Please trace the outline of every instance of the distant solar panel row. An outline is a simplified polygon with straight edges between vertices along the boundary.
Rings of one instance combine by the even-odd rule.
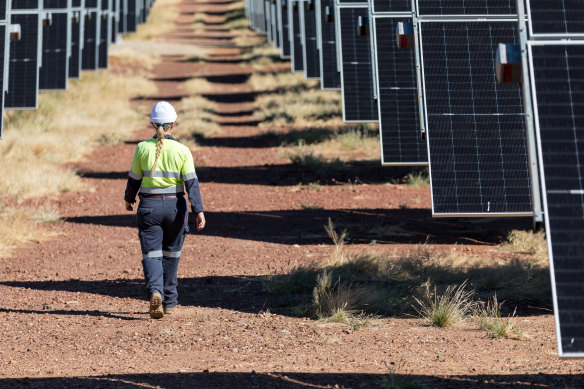
[[[123,30],[125,24],[117,22],[122,20],[139,23],[146,17],[152,4],[152,0],[140,0],[128,5],[128,0],[0,0],[0,83],[3,93],[0,107],[8,109],[37,109],[39,91],[67,90],[68,78],[80,78],[81,69],[92,70],[108,67],[108,47]],[[132,18],[132,12],[141,17]],[[0,138],[2,134],[2,124],[0,121]]]

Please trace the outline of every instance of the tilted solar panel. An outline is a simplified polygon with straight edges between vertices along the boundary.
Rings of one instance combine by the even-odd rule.
[[[99,38],[100,24],[99,11],[94,9],[87,9],[84,25],[84,40],[82,54],[82,70],[94,70],[98,69],[99,63]]]
[[[137,16],[138,18],[137,11],[138,11],[137,0],[126,0],[127,4],[126,21],[126,32],[136,32],[137,28]]]
[[[268,0],[263,0],[263,5],[266,29],[264,32],[266,35],[268,42],[272,42],[272,24],[271,20],[270,1]]]
[[[275,48],[279,48],[279,27],[278,20],[276,12],[276,4],[275,0],[271,0],[270,3],[271,18],[272,26],[272,37],[271,41],[275,44],[274,45]]]
[[[6,23],[8,19],[8,1],[10,0],[3,0],[1,1],[0,2],[0,23]],[[6,32],[6,26],[2,26],[4,27],[4,32]]]
[[[119,13],[120,0],[113,0],[112,10],[111,19],[110,17],[111,23],[111,39],[110,41],[112,44],[117,42],[118,35],[119,31],[119,19],[120,11]]]
[[[99,40],[98,68],[103,69],[108,68],[109,62],[109,46],[111,39],[111,17],[109,9],[110,9],[110,0],[101,0],[101,13],[100,17]]]
[[[322,89],[340,89],[341,85],[340,78],[340,71],[337,65],[336,31],[334,17],[334,8],[335,10],[334,0],[317,0],[316,6],[317,12],[318,32],[319,46],[319,61],[321,77],[321,85]]]
[[[320,65],[317,44],[316,18],[315,5],[314,0],[305,0],[301,5],[300,13],[301,19],[301,28],[303,32],[302,36],[303,58],[303,67],[306,79],[316,79],[320,77]]]
[[[42,65],[39,72],[39,90],[63,90],[67,89],[69,56],[68,58],[69,26],[70,20],[68,12],[52,12],[50,25],[44,24],[42,28]]]
[[[280,25],[279,36],[281,52],[281,58],[289,58],[291,53],[290,40],[289,31],[290,33],[289,19],[289,15],[288,8],[289,0],[278,0],[279,5],[280,4],[278,13],[281,20]]]
[[[84,18],[81,8],[74,8],[71,16],[71,54],[69,58],[69,78],[80,78],[81,69],[82,47],[82,42]]]
[[[373,11],[376,13],[381,12],[412,12],[412,0],[372,0]]]
[[[413,0],[417,2],[418,15],[517,15],[516,4],[516,0],[429,0]]]
[[[39,38],[40,20],[38,12],[33,13],[12,13],[11,18],[11,24],[20,24],[21,28],[21,39],[19,40],[10,42],[10,53],[8,79],[8,89],[5,101],[5,108],[20,109],[37,109],[39,65]]]
[[[84,7],[83,0],[72,0],[72,7]]]
[[[393,165],[425,165],[428,161],[426,142],[420,135],[419,107],[416,74],[415,54],[413,49],[399,48],[396,42],[396,29],[399,22],[411,22],[411,18],[409,19],[390,17],[375,17],[374,22],[374,28],[376,36],[376,45],[378,77],[378,96],[380,123],[380,135],[382,155],[382,164]]]
[[[584,34],[584,3],[580,0],[529,0],[527,3],[531,30],[534,34]]]
[[[300,1],[296,0],[291,0],[289,9],[289,32],[291,48],[291,54],[290,54],[292,70],[294,72],[299,72],[303,71],[303,53],[301,41],[302,41],[302,35],[300,27],[300,16],[299,7],[302,5]]]
[[[433,215],[530,215],[532,211],[529,174],[521,88],[518,84],[498,84],[496,78],[496,50],[499,43],[515,44],[518,39],[517,21],[483,21],[434,22],[420,22],[421,57],[423,69],[423,79],[433,207]]]
[[[8,29],[6,23],[0,23],[0,140],[3,136],[3,121],[4,101],[5,95],[4,91],[6,83],[5,71],[5,67],[8,66],[7,59],[8,61],[7,48],[7,39]]]
[[[554,302],[560,356],[584,356],[584,285],[584,167],[584,41],[576,44],[549,43],[530,47],[535,115],[535,124],[539,150],[540,173],[543,185],[546,234],[549,249]]]
[[[43,8],[46,9],[67,9],[69,6],[69,0],[43,0]]]
[[[370,36],[358,36],[358,18],[368,18],[368,6],[338,6],[339,15],[338,28],[340,32],[339,39],[339,53],[341,61],[341,77],[343,101],[343,120],[347,122],[372,122],[378,120],[378,109],[374,94],[374,85],[372,71]]]

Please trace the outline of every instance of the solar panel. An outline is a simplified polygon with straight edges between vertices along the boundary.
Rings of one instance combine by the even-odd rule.
[[[11,5],[11,7],[12,11],[17,10],[27,10],[38,9],[42,6],[40,5],[42,4],[40,0],[12,0]]]
[[[556,42],[540,44],[534,43],[529,47],[535,112],[535,125],[539,151],[539,164],[543,187],[546,233],[550,256],[550,263],[559,351],[560,356],[584,357],[584,282],[584,180],[584,41],[572,44]]]
[[[317,35],[319,51],[319,61],[321,80],[321,85],[322,89],[340,89],[341,85],[340,78],[340,72],[337,65],[337,56],[336,31],[334,17],[334,8],[335,10],[334,0],[316,0],[317,22]]]
[[[517,15],[516,4],[516,0],[431,0],[417,0],[417,5],[418,15],[468,15]]]
[[[3,133],[3,121],[4,101],[6,81],[5,72],[7,66],[8,58],[7,52],[8,34],[8,28],[6,22],[0,22],[0,139],[2,139]],[[4,12],[6,12],[6,4],[4,4]]]
[[[98,57],[98,68],[103,69],[108,68],[109,60],[108,52],[111,39],[111,26],[110,7],[111,5],[110,0],[101,0],[101,5],[99,35],[100,36],[99,41],[98,48],[99,52]]]
[[[289,58],[291,53],[289,31],[290,33],[288,6],[290,0],[277,0],[279,5],[278,15],[281,21],[280,22],[279,36],[281,52],[281,58]]]
[[[82,54],[82,70],[94,70],[98,69],[99,63],[99,54],[100,24],[99,11],[94,8],[86,10],[84,25],[84,40]]]
[[[1,1],[0,2],[0,23],[5,23],[7,22],[8,12],[8,4],[9,6],[8,0],[3,0]],[[4,26],[4,31],[6,34],[6,26]]]
[[[278,20],[276,12],[276,4],[275,0],[271,1],[270,2],[270,7],[272,26],[272,36],[271,40],[274,44],[274,48],[279,48],[279,34],[278,30],[279,30]]]
[[[5,108],[20,109],[36,109],[37,105],[40,58],[39,54],[40,46],[40,19],[38,11],[32,11],[28,14],[20,10],[18,14],[13,11],[11,13],[11,23],[21,25],[21,36],[20,40],[10,41],[10,54],[8,78],[8,88],[5,101]]]
[[[343,102],[343,120],[347,122],[373,122],[378,120],[378,109],[374,94],[374,85],[372,71],[370,37],[364,35],[358,36],[359,18],[368,18],[368,6],[339,6],[337,8],[339,16],[337,24],[338,34],[339,53],[341,65],[341,79]]]
[[[302,35],[300,27],[300,16],[299,9],[301,5],[299,0],[289,0],[290,7],[289,8],[289,31],[291,50],[290,54],[292,70],[294,72],[299,72],[303,71],[303,54],[301,42],[302,40]]]
[[[400,22],[412,22],[411,18],[376,16],[374,20],[374,29],[376,37],[376,53],[378,76],[378,102],[380,122],[380,136],[382,156],[382,164],[389,165],[426,165],[428,160],[426,142],[419,134],[420,125],[415,55],[414,50],[406,48],[399,48],[396,41],[396,28]]]
[[[126,28],[126,32],[136,32],[137,28],[137,0],[126,0],[127,9],[126,14],[126,22],[125,26]]]
[[[71,54],[69,58],[69,78],[80,78],[81,69],[82,47],[83,28],[84,20],[83,12],[81,8],[73,8],[70,16],[71,18],[71,39],[70,48]]]
[[[517,44],[518,36],[517,21],[495,21],[483,19],[474,21],[420,21],[420,53],[422,62],[424,95],[433,207],[433,215],[530,215],[532,211],[525,126],[522,105],[522,93],[519,84],[497,84],[496,75],[495,53],[499,43]]]
[[[581,0],[529,0],[527,4],[531,30],[533,34],[549,35],[570,34],[584,36],[584,8]]]
[[[303,67],[306,79],[318,79],[320,76],[320,65],[317,44],[316,18],[315,5],[314,0],[305,0],[299,9],[300,13],[302,35],[303,61]]]
[[[47,16],[50,15],[50,23],[43,23],[42,32],[42,65],[39,72],[39,90],[63,90],[67,89],[69,57],[68,53],[70,25],[70,18],[66,7],[65,11],[57,12],[58,11],[46,12]],[[61,5],[67,6],[67,0],[63,0]],[[53,5],[58,2],[53,0]]]
[[[266,21],[266,29],[265,33],[267,37],[268,42],[272,42],[272,24],[271,17],[270,4],[269,0],[264,0],[263,3],[264,14]]]
[[[372,0],[373,13],[394,12],[412,12],[412,0]]]
[[[113,2],[112,6],[111,23],[111,39],[110,41],[112,44],[117,42],[117,39],[119,31],[120,1],[121,0],[112,0]]]

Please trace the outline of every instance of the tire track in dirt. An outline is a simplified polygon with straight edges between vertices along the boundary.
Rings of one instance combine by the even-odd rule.
[[[0,352],[0,387],[31,385],[38,387],[199,387],[204,388],[249,387],[284,388],[327,387],[376,387],[390,365],[398,372],[412,374],[432,387],[490,387],[491,381],[510,387],[519,381],[554,385],[555,379],[572,379],[571,372],[582,372],[580,365],[549,360],[555,346],[552,316],[530,318],[530,332],[538,342],[494,341],[471,329],[440,331],[422,326],[419,319],[380,319],[379,325],[354,331],[343,325],[329,324],[292,316],[289,311],[276,309],[272,314],[257,277],[275,272],[284,273],[298,265],[328,256],[331,248],[322,228],[328,217],[354,230],[353,248],[366,248],[371,236],[368,229],[380,224],[405,223],[421,235],[388,238],[393,250],[406,250],[430,234],[444,247],[469,242],[472,234],[451,222],[429,220],[429,196],[424,190],[384,185],[396,172],[360,164],[346,176],[328,176],[316,191],[296,184],[309,182],[310,175],[280,157],[279,144],[264,136],[253,113],[255,95],[246,78],[258,70],[241,62],[242,50],[232,43],[238,34],[223,27],[223,19],[233,1],[184,1],[178,5],[180,13],[176,29],[164,37],[170,43],[196,46],[210,52],[206,60],[187,62],[182,54],[165,55],[152,72],[159,91],[156,96],[142,96],[135,102],[146,118],[153,102],[165,98],[180,106],[180,99],[188,95],[181,87],[191,77],[204,77],[214,88],[204,96],[216,103],[215,117],[223,132],[201,140],[194,154],[208,220],[206,232],[187,237],[179,270],[179,313],[155,322],[148,318],[134,215],[123,211],[123,190],[136,142],[153,136],[146,121],[127,143],[98,149],[75,167],[94,190],[60,195],[57,204],[65,220],[53,226],[58,236],[47,242],[30,244],[16,251],[13,257],[3,260],[0,282],[0,328],[4,342]],[[203,32],[191,28],[194,16],[204,10],[207,16]],[[369,180],[368,185],[339,185],[356,173]],[[139,124],[123,123],[121,131],[133,131]],[[420,201],[403,210],[398,206],[415,198]],[[303,202],[319,205],[323,209],[304,209]]]

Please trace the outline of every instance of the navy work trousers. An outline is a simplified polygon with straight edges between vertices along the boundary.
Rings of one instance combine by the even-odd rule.
[[[142,262],[148,295],[149,297],[155,292],[159,292],[163,298],[163,306],[168,307],[175,307],[177,303],[177,276],[178,266],[185,235],[188,231],[188,214],[185,196],[168,197],[162,194],[162,198],[154,198],[142,197],[137,210],[137,221],[143,258]]]

